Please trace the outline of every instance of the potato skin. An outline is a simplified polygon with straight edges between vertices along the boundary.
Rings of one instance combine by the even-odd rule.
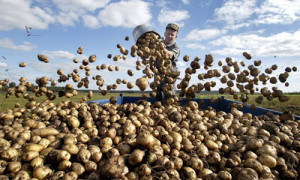
[[[43,166],[44,167],[39,167],[35,169],[34,169],[33,173],[33,177],[39,179],[44,179],[48,177],[52,172],[52,171],[49,167]]]
[[[18,179],[26,180],[30,180],[31,179],[28,173],[29,172],[27,172],[23,170],[19,171],[12,179],[13,180],[20,180]]]
[[[264,154],[260,155],[259,159],[258,159],[261,164],[264,165],[269,166],[267,167],[272,168],[276,167],[277,163],[277,162],[275,158],[267,154]]]
[[[8,171],[12,173],[16,173],[19,172],[22,166],[21,162],[15,161],[8,163],[7,168]]]
[[[19,155],[19,152],[14,148],[10,148],[6,150],[5,150],[2,152],[0,157],[5,160],[9,160]]]
[[[250,168],[254,169],[255,170],[260,173],[262,173],[263,169],[263,167],[261,163],[255,159],[252,159],[251,158],[247,159],[244,163],[244,166]]]
[[[58,135],[59,133],[56,129],[48,127],[49,128],[42,128],[36,129],[32,131],[32,135],[35,136],[45,137],[53,135]]]

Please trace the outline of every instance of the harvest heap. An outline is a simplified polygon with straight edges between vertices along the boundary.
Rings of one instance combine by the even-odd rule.
[[[116,104],[116,97],[110,97],[110,103],[102,105],[94,103],[84,103],[93,96],[92,90],[79,102],[73,102],[71,99],[55,104],[50,101],[58,97],[53,91],[47,89],[47,85],[50,81],[47,77],[37,78],[34,90],[36,97],[46,95],[48,100],[41,102],[36,102],[34,96],[30,96],[27,92],[27,87],[31,87],[32,83],[22,76],[19,86],[7,90],[7,97],[14,95],[28,99],[27,107],[22,107],[18,104],[12,109],[0,113],[0,179],[6,179],[162,179],[222,179],[226,180],[235,179],[297,179],[299,171],[300,145],[299,122],[295,121],[293,115],[286,113],[280,116],[269,113],[262,116],[253,116],[249,113],[245,114],[238,109],[246,104],[249,95],[259,91],[262,95],[257,98],[258,103],[264,99],[271,100],[276,97],[281,101],[289,100],[281,91],[274,87],[272,91],[265,87],[258,89],[259,82],[266,84],[270,82],[275,83],[274,77],[268,75],[277,69],[275,65],[266,69],[265,73],[261,73],[258,67],[262,63],[254,60],[254,65],[250,65],[244,70],[240,69],[246,65],[242,60],[239,64],[230,58],[226,58],[224,66],[221,61],[217,64],[222,67],[222,72],[212,68],[214,60],[211,54],[205,56],[204,67],[208,72],[197,75],[201,83],[190,85],[191,76],[200,68],[200,59],[196,57],[185,71],[184,79],[176,86],[181,91],[179,96],[171,97],[164,106],[159,102],[152,104],[141,99],[138,103]],[[167,93],[178,74],[172,74],[170,59],[163,50],[161,40],[155,33],[148,33],[137,44],[132,46],[130,56],[142,58],[136,62],[136,70],[142,70],[144,76],[136,80],[136,85],[143,91],[148,88],[150,79],[155,79],[150,85],[151,90],[150,96],[155,97],[155,89],[166,75],[169,83],[165,86]],[[191,100],[202,90],[210,91],[217,83],[211,78],[220,78],[221,83],[228,86],[219,90],[220,94],[229,93],[236,99],[240,99],[244,104],[232,106],[231,113],[217,112],[211,108],[201,110],[198,104]],[[72,79],[78,88],[89,87],[90,63],[96,62],[96,55],[91,55],[88,60],[84,59],[78,69],[85,71],[85,77],[81,77],[77,69],[66,75],[62,70],[58,70],[59,79],[51,82],[52,86]],[[127,88],[133,88],[134,84],[125,80],[117,79],[115,84],[108,85],[101,75],[96,75],[92,78],[96,83],[104,96],[111,89],[116,89],[120,83],[127,84]],[[72,84],[66,84],[65,89],[58,93],[59,97],[65,96],[69,98],[78,95]],[[126,60],[129,53],[124,47],[118,44],[121,54],[107,57],[117,61],[121,59]],[[279,77],[279,81],[285,83],[290,72],[298,70],[294,67],[288,68]],[[108,67],[108,71],[118,71],[117,66],[103,64],[96,67],[100,71]],[[185,97],[190,100],[187,106],[178,106],[180,97]],[[46,63],[50,62],[47,57],[39,54],[39,59]],[[251,60],[251,54],[243,53],[246,59]],[[83,48],[79,47],[77,52],[83,55]],[[3,80],[0,85],[7,85],[8,80]],[[189,56],[184,56],[184,61],[189,62]],[[128,75],[133,76],[134,72],[129,70]],[[74,63],[79,63],[78,59],[74,59]],[[25,67],[24,63],[19,67]],[[238,88],[239,94],[234,86]]]

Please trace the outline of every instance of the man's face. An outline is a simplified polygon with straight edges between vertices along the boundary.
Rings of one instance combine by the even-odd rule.
[[[172,29],[167,28],[164,34],[165,38],[165,44],[169,44],[173,42],[174,42],[174,41],[177,37],[177,31],[176,31]]]

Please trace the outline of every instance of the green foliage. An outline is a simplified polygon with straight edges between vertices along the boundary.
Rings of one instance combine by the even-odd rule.
[[[254,104],[257,106],[275,110],[278,111],[284,111],[288,110],[296,115],[300,115],[300,94],[293,95],[285,94],[291,99],[286,102],[279,102],[277,98],[272,101],[265,100],[260,104],[255,103],[255,98],[259,95],[250,95],[249,98],[248,104]],[[14,108],[15,104],[19,103],[23,108],[28,101],[23,98],[17,98],[14,96],[10,96],[9,98],[5,98],[6,92],[0,90],[0,112],[3,111]],[[94,94],[92,98],[87,100],[89,101],[103,99],[108,99],[112,96],[118,97],[122,92],[124,96],[132,96],[139,97],[143,94],[141,92],[121,91],[117,91],[113,93],[109,93],[105,96],[101,95],[100,91],[95,90],[93,93]],[[205,99],[215,99],[221,97],[218,93],[208,93],[204,94],[196,94],[196,98]],[[78,91],[78,95],[71,98],[70,99],[75,102],[79,102],[83,96],[87,96],[88,90],[82,90]],[[69,98],[63,97],[61,98],[56,98],[52,103],[56,104],[63,101]],[[47,99],[43,96],[35,99],[36,102],[40,102]],[[56,92],[62,89],[62,87],[56,87],[50,90],[56,91]],[[231,95],[223,95],[227,99],[234,100]],[[28,94],[34,96],[34,93],[30,92]]]
[[[9,84],[9,88],[13,88],[16,87],[16,83],[14,82],[10,82]]]

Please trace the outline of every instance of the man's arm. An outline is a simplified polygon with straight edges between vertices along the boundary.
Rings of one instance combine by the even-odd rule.
[[[172,60],[172,61],[177,62],[178,60],[178,58],[180,54],[180,50],[177,44],[175,43],[174,45],[170,47],[165,49],[169,56]]]
[[[180,54],[180,50],[177,44],[175,43],[171,49],[167,51],[169,52],[168,53],[172,60],[176,63],[178,60],[178,58]]]

